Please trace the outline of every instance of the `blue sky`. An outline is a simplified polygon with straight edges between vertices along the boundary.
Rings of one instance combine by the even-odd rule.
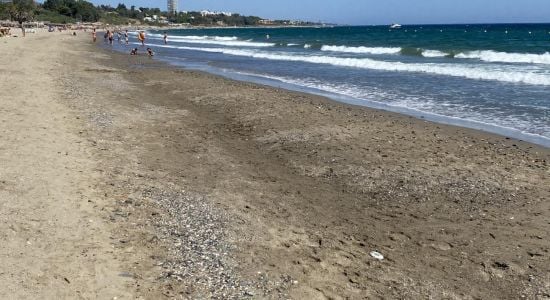
[[[515,22],[550,22],[550,0],[276,0],[181,0],[179,6],[180,10],[200,10],[205,9],[235,12],[247,15],[256,15],[267,18],[296,19],[330,22],[342,24],[381,24],[398,23],[409,24],[448,23],[492,23]],[[157,7],[166,10],[166,1],[162,0],[91,0],[96,4],[110,4],[114,6],[120,2],[130,6]]]

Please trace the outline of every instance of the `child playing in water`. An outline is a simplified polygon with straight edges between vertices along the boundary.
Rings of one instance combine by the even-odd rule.
[[[148,55],[151,57],[154,56],[154,53],[151,48],[147,48]]]

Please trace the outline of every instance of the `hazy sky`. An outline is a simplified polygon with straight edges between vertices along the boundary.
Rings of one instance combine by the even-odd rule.
[[[442,23],[491,23],[514,22],[541,22],[550,23],[550,0],[275,0],[180,0],[179,10],[200,10],[204,9],[236,12],[247,15],[256,15],[267,18],[296,19],[330,22],[342,24],[385,24],[394,23],[413,24]],[[114,6],[120,2],[130,6],[157,7],[166,10],[166,1],[160,0],[91,0],[96,4],[110,4]]]

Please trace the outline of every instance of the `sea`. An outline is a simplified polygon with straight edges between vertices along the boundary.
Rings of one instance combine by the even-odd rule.
[[[478,129],[535,143],[550,148],[550,24],[477,24],[473,25],[407,25],[397,29],[386,26],[339,26],[329,27],[180,29],[163,31],[148,30],[146,43],[156,54],[156,58],[178,66],[206,71],[232,78],[326,96],[337,101],[392,111],[431,121]],[[129,46],[141,47],[132,34]],[[114,45],[117,50],[128,51],[128,46]],[[168,34],[168,44],[163,43],[163,32]]]

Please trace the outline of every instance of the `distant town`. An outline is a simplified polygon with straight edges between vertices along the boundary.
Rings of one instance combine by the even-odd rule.
[[[142,25],[159,26],[210,26],[214,27],[247,26],[313,26],[322,24],[314,22],[295,20],[277,20],[267,19],[256,16],[245,16],[231,12],[206,10],[198,11],[179,11],[177,0],[168,0],[166,11],[156,8],[152,8],[129,6],[121,3],[114,7],[107,5],[94,6],[91,2],[80,0],[45,0],[42,4],[36,3],[32,0],[0,0],[0,20],[7,20],[16,21],[10,8],[17,3],[29,1],[27,7],[33,7],[26,21],[60,24],[97,23],[116,25],[138,26]]]

